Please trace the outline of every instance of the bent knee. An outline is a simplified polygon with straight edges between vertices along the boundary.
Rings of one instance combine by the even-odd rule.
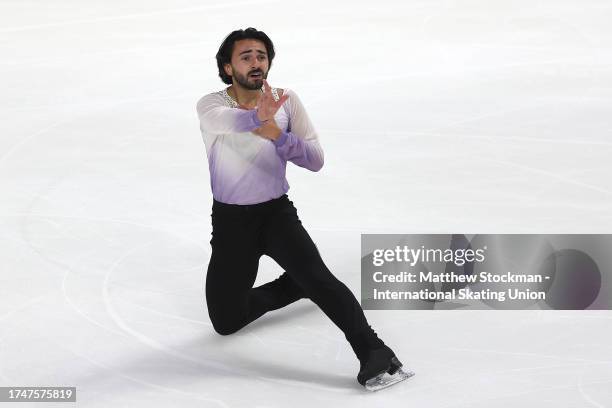
[[[236,328],[229,327],[223,326],[213,325],[213,327],[216,333],[223,336],[227,336],[235,333],[240,329]]]
[[[214,329],[217,334],[224,336],[230,335],[237,332],[241,329],[243,325],[236,321],[232,320],[223,320],[214,318],[216,319],[211,319],[212,324]]]

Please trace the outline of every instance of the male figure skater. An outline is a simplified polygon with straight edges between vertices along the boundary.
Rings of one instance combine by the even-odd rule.
[[[360,362],[358,382],[371,390],[383,388],[408,377],[394,353],[377,335],[368,323],[360,306],[352,292],[329,271],[309,235],[302,225],[292,201],[287,196],[289,187],[286,177],[287,161],[315,172],[322,168],[324,155],[313,126],[295,91],[270,87],[266,80],[275,54],[273,43],[266,34],[253,28],[231,32],[222,43],[216,56],[220,79],[230,87],[201,97],[196,106],[208,158],[213,196],[211,254],[206,281],[206,297],[209,315],[214,328],[219,334],[227,335],[235,332],[267,312],[281,308],[302,298],[309,298],[341,329]],[[269,255],[285,270],[276,280],[254,288],[260,256]]]

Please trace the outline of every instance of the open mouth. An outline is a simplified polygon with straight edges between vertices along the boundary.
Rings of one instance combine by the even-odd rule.
[[[254,74],[250,74],[249,77],[254,79],[258,79],[262,78],[262,73],[252,73]]]

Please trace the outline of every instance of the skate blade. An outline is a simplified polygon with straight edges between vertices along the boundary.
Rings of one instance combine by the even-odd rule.
[[[386,388],[411,377],[415,375],[415,373],[411,371],[405,371],[401,368],[398,368],[394,374],[390,374],[387,372],[378,375],[365,382],[365,388],[369,391],[377,391]]]

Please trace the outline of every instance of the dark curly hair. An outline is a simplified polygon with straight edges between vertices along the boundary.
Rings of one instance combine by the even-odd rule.
[[[224,83],[230,85],[232,84],[232,77],[226,74],[223,65],[231,63],[231,58],[233,51],[235,42],[240,40],[249,39],[259,40],[265,44],[268,56],[269,68],[271,67],[275,54],[273,43],[265,33],[252,27],[250,27],[244,30],[236,30],[232,32],[225,38],[216,55],[219,76]]]

